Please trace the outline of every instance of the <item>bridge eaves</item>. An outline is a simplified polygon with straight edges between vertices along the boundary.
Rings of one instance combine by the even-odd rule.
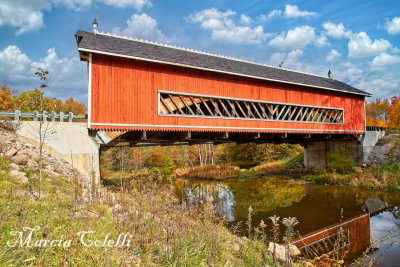
[[[82,54],[89,53],[102,54],[139,60],[203,70],[263,80],[296,85],[357,95],[365,97],[371,96],[371,94],[336,80],[316,75],[274,67],[270,66],[211,54],[197,51],[179,48],[166,45],[113,35],[101,33],[96,34],[82,31],[78,31],[76,34],[77,45],[82,58]]]

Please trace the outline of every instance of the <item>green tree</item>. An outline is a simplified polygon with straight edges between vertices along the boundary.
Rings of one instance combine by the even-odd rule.
[[[43,96],[41,91],[37,89],[33,89],[33,90],[26,91],[21,93],[15,100],[17,109],[23,112],[32,112],[36,110],[41,110],[41,105],[43,105]]]

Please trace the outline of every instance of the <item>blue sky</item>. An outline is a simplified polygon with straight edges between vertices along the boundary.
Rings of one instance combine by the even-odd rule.
[[[38,66],[49,70],[49,86],[46,96],[64,99],[71,97],[87,103],[87,67],[85,62],[80,62],[73,34],[78,30],[92,31],[92,20],[97,17],[100,31],[140,38],[277,66],[283,61],[283,67],[313,73],[325,75],[331,69],[333,78],[374,94],[370,101],[376,98],[386,98],[400,94],[400,1],[387,0],[373,1],[346,0],[336,1],[220,1],[92,0],[1,0],[0,8],[0,84],[5,83],[12,88],[22,91],[38,87],[39,81],[35,79],[34,73]]]

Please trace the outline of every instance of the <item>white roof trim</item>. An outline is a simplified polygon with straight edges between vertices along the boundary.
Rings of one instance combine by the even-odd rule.
[[[325,76],[316,74],[282,67],[277,67],[272,65],[255,62],[243,59],[230,57],[222,55],[215,54],[207,52],[191,49],[175,46],[162,43],[154,42],[146,40],[124,36],[108,33],[102,32],[98,32],[97,34],[116,38],[139,42],[147,44],[155,45],[174,49],[179,50],[195,53],[203,55],[211,56],[220,58],[227,59],[239,62],[247,63],[260,66],[273,68],[276,69],[288,71],[305,74],[322,78],[328,78]]]

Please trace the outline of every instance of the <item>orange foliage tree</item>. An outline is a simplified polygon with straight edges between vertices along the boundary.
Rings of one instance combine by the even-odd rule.
[[[365,108],[366,106],[366,122],[368,126],[372,126],[387,127],[388,125],[388,110],[390,106],[390,102],[386,99],[382,100],[378,98],[373,102],[369,103],[366,103]]]
[[[4,83],[1,87],[0,92],[0,110],[5,111],[10,111],[14,109],[15,107],[15,100],[12,95],[11,92],[11,91]]]
[[[394,96],[390,100],[386,99],[382,100],[378,98],[374,101],[370,103],[366,103],[366,122],[368,126],[391,127],[396,128],[400,128],[400,97]]]
[[[395,96],[391,98],[391,105],[388,109],[388,115],[389,127],[400,128],[400,97],[397,97]]]
[[[76,101],[72,98],[70,98],[66,100],[64,105],[65,107],[65,111],[67,112],[71,112],[75,114],[86,114],[86,108],[85,104]]]

